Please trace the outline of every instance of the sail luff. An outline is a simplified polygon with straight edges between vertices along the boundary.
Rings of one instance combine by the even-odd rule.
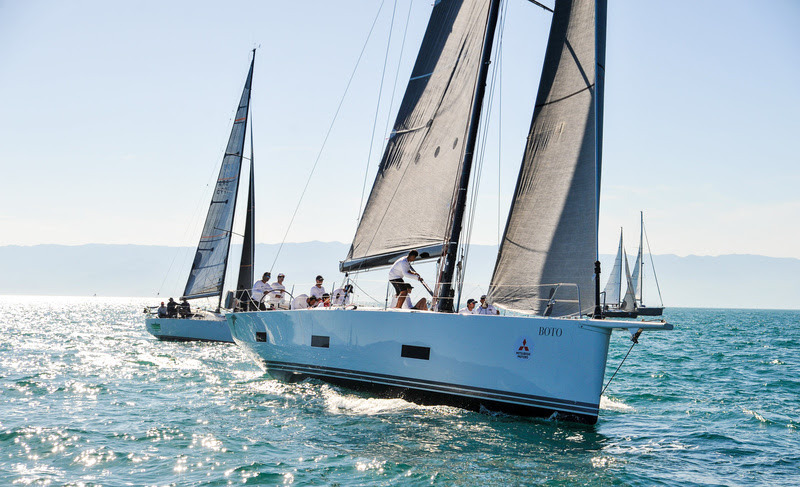
[[[556,0],[543,69],[527,144],[504,235],[490,287],[490,299],[503,308],[556,316],[590,311],[593,307],[594,276],[593,271],[597,255],[602,126],[602,73],[598,73],[605,43],[605,0]],[[553,293],[557,295],[554,300],[548,297]]]
[[[462,231],[472,165],[473,155],[476,143],[483,103],[492,48],[499,12],[500,0],[492,0],[490,7],[485,34],[478,78],[475,92],[462,165],[461,176],[453,207],[454,208],[450,234],[443,256],[444,263],[440,281],[436,287],[439,292],[438,297],[441,311],[454,312],[453,280],[457,258],[457,251]]]
[[[247,123],[254,61],[253,57],[240,99],[210,205],[183,295],[187,299],[212,296],[218,296],[221,305],[225,273],[226,273],[241,172],[241,166]]]

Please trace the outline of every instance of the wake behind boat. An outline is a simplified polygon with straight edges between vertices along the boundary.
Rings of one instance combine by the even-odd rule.
[[[346,274],[383,268],[416,250],[420,260],[439,259],[431,311],[339,308],[233,313],[227,316],[234,340],[272,376],[286,381],[310,377],[426,403],[445,404],[594,423],[597,419],[610,337],[613,329],[669,330],[667,323],[611,322],[602,319],[597,251],[601,157],[606,0],[557,0],[530,132],[507,224],[489,289],[489,300],[506,311],[506,316],[455,315],[463,277],[467,240],[462,234],[465,219],[469,228],[473,213],[467,211],[471,173],[500,0],[442,0],[434,3],[431,17],[377,175],[348,254],[339,269]]]
[[[146,330],[159,339],[169,341],[206,341],[233,342],[229,328],[226,323],[222,300],[225,276],[227,269],[246,135],[255,53],[254,49],[252,59],[212,198],[182,299],[189,300],[204,298],[217,298],[217,308],[212,311],[185,311],[171,310],[156,313],[151,307],[144,310],[150,315],[155,314],[160,316],[145,318]],[[237,284],[237,295],[225,303],[228,309],[235,307],[236,303],[249,300],[248,290],[253,282],[254,242],[254,169],[252,151],[252,134],[251,130],[251,148],[250,173],[243,247]]]

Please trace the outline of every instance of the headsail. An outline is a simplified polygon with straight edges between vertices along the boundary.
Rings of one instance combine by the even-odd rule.
[[[605,39],[606,0],[556,0],[541,79],[526,149],[500,251],[490,286],[490,298],[501,307],[557,316],[578,312],[577,301],[584,312],[593,307],[593,264],[597,258],[597,241],[602,129],[602,86]],[[550,290],[556,292],[550,300]]]
[[[619,304],[619,309],[626,311],[634,311],[635,307],[635,297],[633,285],[632,283],[630,270],[627,258],[627,255],[623,248],[623,256],[625,271],[625,278],[626,292],[622,300]]]
[[[339,267],[343,272],[387,265],[411,249],[418,249],[421,258],[438,257],[449,236],[451,213],[463,158],[464,146],[480,64],[490,2],[486,0],[442,0],[435,3],[420,50],[372,189],[347,258]]]
[[[215,296],[221,296],[229,251],[237,195],[239,184],[249,105],[254,59],[251,63],[239,104],[209,209],[183,296],[188,299]]]
[[[605,294],[605,304],[610,305],[617,305],[620,301],[620,291],[622,270],[623,248],[623,240],[622,229],[621,231],[620,240],[617,254],[606,285],[604,290]]]

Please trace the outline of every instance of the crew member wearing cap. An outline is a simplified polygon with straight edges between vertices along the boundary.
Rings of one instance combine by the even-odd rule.
[[[269,298],[270,302],[277,304],[283,302],[285,293],[285,287],[283,283],[285,276],[283,273],[279,273],[277,277],[277,281],[271,284],[271,291]]]
[[[489,304],[486,298],[486,295],[482,295],[480,298],[480,306],[476,309],[476,314],[483,315],[499,315],[499,310]]]
[[[310,289],[309,295],[321,300],[324,293],[326,293],[325,289],[322,285],[324,278],[320,275],[316,275],[316,284]]]
[[[271,288],[268,282],[271,276],[270,272],[265,272],[260,280],[256,281],[253,285],[252,291],[251,295],[254,302],[257,303],[259,309],[265,310],[267,308],[263,302],[264,296],[270,292]]]
[[[396,308],[402,308],[408,295],[413,287],[409,284],[403,281],[403,278],[407,276],[418,280],[422,282],[421,276],[411,267],[411,263],[417,258],[418,254],[417,250],[411,250],[408,255],[397,259],[390,269],[388,276],[389,281],[394,287],[398,295]]]
[[[460,310],[459,309],[459,314],[465,315],[469,315],[476,314],[475,308],[476,302],[474,299],[469,299],[468,298],[466,307],[465,307]]]

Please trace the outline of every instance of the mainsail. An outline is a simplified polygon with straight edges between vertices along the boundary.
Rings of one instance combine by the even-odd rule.
[[[183,296],[188,299],[222,295],[224,277],[227,265],[237,195],[238,191],[249,106],[254,59],[251,63],[234,121],[209,209]]]
[[[541,79],[526,149],[505,231],[490,287],[490,299],[504,308],[558,316],[577,312],[589,310],[593,305],[593,264],[597,258],[597,239],[602,131],[602,85],[605,42],[606,0],[557,0],[555,6]]]
[[[346,260],[340,264],[340,271],[362,270],[390,264],[398,257],[412,249],[418,249],[421,258],[439,257],[449,236],[453,204],[464,156],[464,146],[471,115],[490,4],[490,0],[440,0],[435,3],[420,50],[374,183]]]

